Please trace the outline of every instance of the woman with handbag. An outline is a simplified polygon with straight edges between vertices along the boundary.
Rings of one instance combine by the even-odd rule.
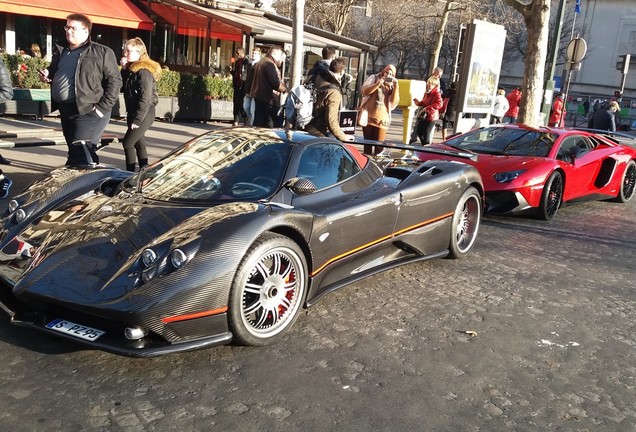
[[[443,107],[443,102],[441,94],[439,90],[440,82],[439,78],[432,76],[427,81],[426,92],[422,100],[413,99],[414,103],[421,108],[419,111],[418,118],[416,122],[417,134],[422,145],[430,144],[433,140],[433,133],[436,122],[439,120],[439,110]]]
[[[369,76],[365,81],[362,87],[361,92],[363,97],[360,105],[358,109],[358,125],[362,127],[364,138],[369,140],[384,141],[388,129],[391,121],[391,111],[396,107],[399,102],[399,89],[397,80],[395,79],[396,69],[394,65],[388,64],[380,73]],[[369,154],[376,154],[377,152],[373,145],[364,145],[364,153]]]

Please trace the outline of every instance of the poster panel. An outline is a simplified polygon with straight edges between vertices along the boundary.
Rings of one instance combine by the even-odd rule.
[[[466,113],[482,113],[487,114],[491,113],[500,75],[503,54],[506,36],[506,31],[503,26],[475,19],[471,25],[466,51],[466,58],[461,62],[464,65],[460,79],[462,92],[459,101],[459,111]]]

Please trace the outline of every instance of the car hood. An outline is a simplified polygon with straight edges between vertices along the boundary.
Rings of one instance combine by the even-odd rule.
[[[492,177],[494,174],[511,171],[521,170],[530,171],[546,163],[546,158],[531,156],[514,156],[481,154],[477,154],[476,160],[448,157],[449,158],[473,165],[478,169],[485,184],[494,181]],[[455,148],[441,144],[436,144],[431,147],[446,150],[458,151]],[[424,153],[420,159],[439,159],[439,155],[429,154]]]
[[[93,305],[110,302],[120,299],[139,285],[141,267],[139,257],[142,251],[148,247],[167,251],[198,238],[202,231],[219,224],[225,220],[256,211],[260,205],[251,203],[228,203],[212,207],[187,207],[145,202],[142,197],[112,198],[99,194],[80,200],[75,200],[48,212],[28,227],[0,252],[0,276],[13,286],[13,295],[52,299],[77,304]]]

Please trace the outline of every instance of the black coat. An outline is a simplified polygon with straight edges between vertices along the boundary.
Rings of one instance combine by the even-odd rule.
[[[588,128],[607,131],[615,132],[616,130],[615,118],[614,113],[608,110],[598,110],[591,116],[588,122]]]
[[[161,66],[156,62],[150,59],[143,59],[130,64],[127,70],[122,70],[122,75],[124,79],[124,97],[127,113],[127,118],[131,120],[135,124],[140,125],[152,107],[156,106],[158,102],[158,97],[156,81],[161,73]]]
[[[0,103],[3,103],[13,98],[13,88],[11,78],[8,70],[2,58],[0,58]]]
[[[117,102],[122,83],[117,60],[112,49],[106,46],[89,40],[88,45],[80,55],[75,80],[76,103],[79,113],[83,115],[92,111],[96,107],[103,113],[110,112]],[[60,57],[65,47],[57,45],[53,52],[51,64],[48,69],[50,79],[54,79],[58,66]],[[53,100],[52,105],[53,110],[58,108]]]

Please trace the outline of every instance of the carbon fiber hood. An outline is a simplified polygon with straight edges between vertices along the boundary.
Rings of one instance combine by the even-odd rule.
[[[61,302],[94,306],[118,301],[138,287],[141,273],[138,255],[148,246],[165,251],[199,236],[203,230],[209,229],[223,220],[256,211],[258,204],[229,203],[213,207],[191,207],[149,203],[144,202],[141,196],[122,199],[93,194],[80,200],[72,201],[44,214],[37,222],[32,224],[0,252],[0,276],[14,286],[13,292],[16,297],[33,297]]]

